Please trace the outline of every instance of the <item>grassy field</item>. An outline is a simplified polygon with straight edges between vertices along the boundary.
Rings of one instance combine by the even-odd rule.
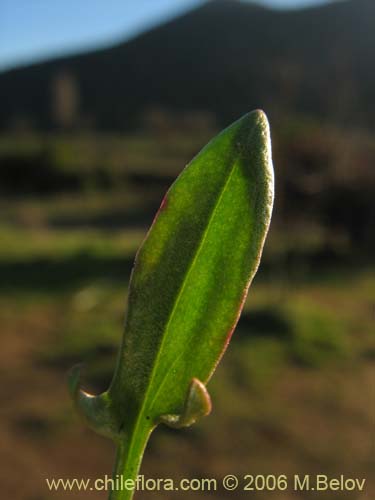
[[[82,151],[86,143],[54,139],[53,152],[60,143],[59,163],[79,180],[77,189],[40,195],[25,193],[5,197],[0,203],[0,291],[2,424],[0,434],[2,461],[2,487],[5,497],[20,500],[87,498],[87,493],[48,492],[45,477],[99,477],[112,471],[113,445],[87,430],[74,413],[66,389],[66,370],[78,361],[86,363],[86,386],[96,391],[105,388],[111,377],[126,311],[127,286],[134,256],[168,183],[205,140],[203,136],[186,141],[104,138],[91,151],[89,140],[79,163],[72,161]],[[360,259],[343,232],[329,232],[318,220],[281,217],[276,214],[261,267],[251,289],[245,309],[228,351],[209,386],[213,401],[213,414],[193,428],[178,432],[159,427],[152,438],[142,472],[149,477],[212,477],[220,479],[227,474],[287,474],[325,474],[337,478],[340,474],[367,479],[365,493],[319,493],[319,499],[369,499],[375,496],[374,470],[374,321],[375,271],[365,254]],[[248,498],[250,491],[192,493],[141,493],[137,498]],[[255,492],[251,496],[261,499],[315,499],[316,492],[296,492],[289,488],[283,492]],[[34,160],[39,162],[40,144],[31,138],[24,155],[31,160],[30,147],[36,151]],[[0,143],[1,154],[9,159],[14,148],[9,138]],[[106,190],[97,188],[104,171],[108,182]],[[35,182],[40,182],[30,163],[25,167]],[[104,493],[90,492],[91,498],[106,498]],[[97,164],[95,176],[83,172]]]

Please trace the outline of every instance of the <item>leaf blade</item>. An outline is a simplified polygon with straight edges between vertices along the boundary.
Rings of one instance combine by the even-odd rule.
[[[237,321],[251,281],[257,269],[272,210],[273,192],[273,179],[268,122],[263,112],[252,112],[236,122],[208,144],[183,172],[169,190],[156,218],[138,254],[132,275],[126,328],[117,369],[109,391],[119,411],[123,404],[132,409],[129,417],[130,427],[144,414],[154,421],[163,414],[182,412],[188,385],[194,377],[207,382],[223,352]]]

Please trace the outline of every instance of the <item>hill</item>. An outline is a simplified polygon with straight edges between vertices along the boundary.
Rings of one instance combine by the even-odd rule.
[[[53,60],[5,72],[0,75],[0,93],[2,100],[0,111],[0,128],[4,129],[18,123],[26,123],[34,128],[47,129],[64,126],[89,126],[97,129],[118,130],[132,128],[140,124],[149,110],[162,109],[180,111],[198,110],[213,113],[223,124],[254,107],[263,107],[272,118],[287,112],[304,113],[337,123],[363,126],[371,129],[375,128],[375,102],[372,97],[375,86],[375,32],[372,25],[375,14],[375,3],[371,0],[345,0],[319,7],[285,12],[263,8],[251,3],[229,0],[214,0],[180,17],[155,28],[131,40],[107,49]]]

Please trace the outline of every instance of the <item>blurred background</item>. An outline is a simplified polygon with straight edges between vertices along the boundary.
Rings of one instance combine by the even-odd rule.
[[[256,499],[375,499],[374,470],[375,364],[374,322],[375,308],[374,238],[375,80],[375,4],[373,0],[312,1],[305,0],[231,1],[167,0],[52,2],[45,0],[0,1],[0,263],[1,381],[0,474],[4,499],[33,500],[88,498],[88,493],[48,492],[44,478],[100,477],[112,471],[113,446],[87,429],[74,413],[66,389],[66,370],[76,362],[86,362],[86,387],[96,391],[105,389],[111,377],[123,326],[128,281],[134,255],[168,186],[192,157],[218,131],[251,109],[264,108],[271,122],[276,180],[276,200],[272,225],[261,266],[252,287],[240,322],[228,351],[209,386],[213,401],[212,415],[190,429],[178,432],[159,427],[151,439],[142,471],[148,477],[222,477],[227,474],[325,474],[337,478],[340,474],[368,479],[364,493],[268,492],[251,493]],[[249,492],[141,493],[135,498],[247,498]],[[106,498],[106,493],[90,492],[90,498]]]

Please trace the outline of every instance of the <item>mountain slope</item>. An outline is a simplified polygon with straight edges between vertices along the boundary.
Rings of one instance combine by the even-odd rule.
[[[336,2],[323,7],[293,11],[275,11],[239,1],[216,0],[120,45],[104,50],[55,60],[6,72],[0,75],[0,94],[2,98],[0,113],[0,127],[5,128],[13,121],[20,118],[26,119],[39,128],[51,128],[57,124],[56,101],[56,84],[68,74],[67,94],[75,93],[74,105],[79,111],[79,115],[99,129],[123,129],[135,126],[144,112],[151,108],[163,108],[177,110],[207,110],[215,113],[221,121],[226,122],[252,108],[262,107],[272,116],[284,111],[301,112],[343,123],[375,127],[375,105],[372,96],[375,85],[375,31],[371,25],[375,16],[375,3],[371,0],[349,0]]]

